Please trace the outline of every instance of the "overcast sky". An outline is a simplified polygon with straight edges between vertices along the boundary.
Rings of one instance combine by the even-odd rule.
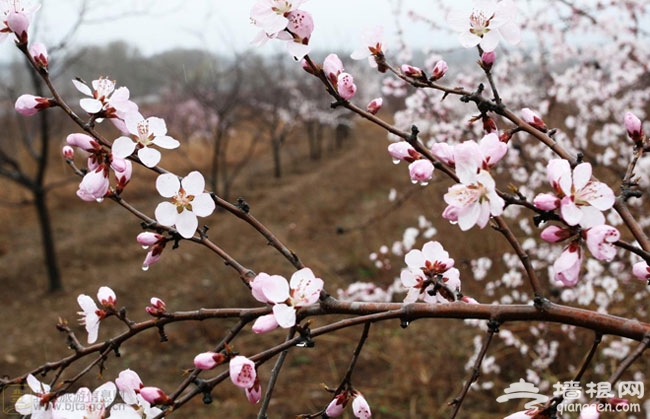
[[[258,30],[249,20],[249,11],[256,0],[87,0],[90,8],[86,18],[89,22],[78,29],[73,38],[74,45],[101,44],[118,39],[126,40],[129,44],[137,46],[146,56],[176,47],[205,48],[212,51],[226,53],[245,50]],[[380,24],[384,25],[387,45],[396,31],[394,12],[396,0],[309,0],[300,7],[312,13],[316,22],[311,43],[315,49],[337,49],[353,51],[360,44],[360,33],[365,28]],[[43,7],[37,14],[35,39],[39,39],[47,45],[62,39],[76,20],[82,0],[42,0]],[[431,37],[431,33],[424,24],[414,24],[402,15],[401,20],[405,24],[404,30],[409,43],[422,47]],[[431,10],[433,2],[420,0],[402,0],[402,14],[409,9],[424,11],[435,16],[437,10]],[[5,58],[10,54],[11,42],[5,42],[0,48],[0,55]],[[263,47],[265,51],[282,46],[276,42]],[[456,0],[454,4],[470,2],[468,0]]]

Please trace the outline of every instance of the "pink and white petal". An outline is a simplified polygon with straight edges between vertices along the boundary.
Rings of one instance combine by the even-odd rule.
[[[611,188],[602,182],[592,182],[580,192],[579,196],[593,206],[602,211],[610,209],[615,204],[615,195]]]
[[[205,193],[200,193],[202,194],[197,195],[192,202],[192,210],[196,216],[202,217],[206,217],[212,214],[215,208],[215,202],[209,194]]]
[[[34,412],[34,408],[41,405],[40,404],[41,399],[35,395],[29,394],[24,394],[15,402],[14,407],[17,413],[25,416],[30,415]]]
[[[294,307],[289,306],[285,304],[277,304],[273,306],[273,314],[279,326],[286,328],[293,327],[296,322],[296,311]]]
[[[166,122],[162,118],[154,117],[148,117],[147,121],[149,128],[149,133],[153,134],[154,137],[165,136],[167,132]]]
[[[307,55],[311,50],[311,46],[296,42],[288,41],[287,44],[287,49],[288,51],[296,61],[302,60],[306,54]]]
[[[605,217],[602,212],[598,209],[594,207],[590,206],[582,206],[580,209],[582,213],[582,217],[579,223],[580,226],[585,229],[605,224]]]
[[[187,194],[192,195],[198,195],[203,193],[205,188],[205,181],[203,175],[197,171],[193,171],[186,175],[181,182],[181,185]]]
[[[169,202],[162,202],[157,205],[155,212],[155,217],[158,223],[164,226],[171,226],[175,225],[178,216],[177,207],[173,204]]]
[[[481,168],[482,160],[483,159],[481,150],[475,141],[466,141],[453,147],[454,148],[454,158],[457,176],[458,176],[460,183],[467,185],[475,182],[478,170]]]
[[[76,89],[80,92],[88,96],[93,96],[93,94],[89,86],[86,85],[86,84],[74,79],[73,78],[72,82]]]
[[[99,112],[102,110],[103,106],[102,102],[98,100],[89,98],[85,98],[80,100],[80,105],[83,110],[90,114],[94,114]]]
[[[115,90],[111,96],[109,103],[126,101],[129,99],[130,93],[128,88],[123,86]]]
[[[436,241],[429,241],[423,245],[422,250],[422,254],[426,260],[433,262],[434,261],[439,261],[443,262],[449,259],[449,254],[444,249],[440,243]],[[453,266],[453,260],[451,260],[452,264],[447,266],[450,268]]]
[[[96,304],[92,298],[84,294],[80,294],[77,298],[77,301],[83,312],[87,314],[88,313],[92,313],[97,312],[98,308]]]
[[[490,218],[490,204],[489,202],[484,200],[479,205],[480,211],[476,223],[480,228],[484,228],[487,224]]]
[[[160,161],[161,157],[161,153],[157,150],[150,147],[144,147],[137,151],[138,157],[143,164],[148,167],[151,168],[157,165]]]
[[[39,381],[34,375],[30,374],[29,374],[26,379],[27,383],[31,390],[35,393],[41,393],[41,394],[49,392],[51,387],[48,385]]]
[[[279,275],[272,275],[262,283],[262,292],[268,301],[276,303],[283,303],[290,298],[290,290],[289,285],[286,279]]]
[[[520,28],[517,24],[512,22],[509,22],[499,27],[498,31],[504,39],[507,42],[512,45],[518,44],[521,40],[521,33]]]
[[[323,287],[324,283],[322,279],[316,278],[310,268],[304,268],[297,271],[292,275],[290,282],[291,294],[294,301],[294,305],[298,307],[309,305],[314,303],[319,300],[320,293]]]
[[[116,295],[114,291],[110,288],[106,286],[103,286],[99,288],[97,296],[98,301],[103,304],[106,301],[109,305],[111,301],[114,302],[116,301]]]
[[[156,181],[156,188],[160,195],[166,198],[170,198],[178,194],[181,186],[181,183],[177,176],[169,173],[159,175]]]
[[[561,200],[560,209],[560,215],[565,222],[570,225],[574,226],[578,224],[583,216],[583,212],[581,210],[573,201],[570,196],[566,196]]]
[[[279,325],[276,319],[274,314],[269,314],[262,316],[258,317],[254,324],[253,323],[252,329],[254,333],[265,333],[276,329]]]
[[[144,117],[138,112],[134,112],[124,115],[124,121],[129,132],[134,135],[138,136],[138,124],[144,120]]]
[[[465,10],[457,9],[451,11],[447,16],[446,21],[449,26],[456,32],[462,32],[469,31],[470,27],[470,18],[469,14],[464,11]]]
[[[152,142],[154,144],[162,148],[167,149],[174,149],[179,147],[181,143],[177,140],[169,136],[163,135],[160,136],[156,136]]]
[[[404,299],[403,301],[405,304],[409,304],[414,303],[417,301],[421,294],[419,288],[409,288],[407,294]]]
[[[458,217],[458,225],[462,231],[466,231],[472,228],[476,223],[479,218],[481,211],[481,205],[477,202],[476,202],[460,210]]]
[[[484,161],[490,166],[492,166],[502,159],[506,153],[508,149],[507,144],[499,140],[499,137],[494,133],[490,133],[482,138],[479,143],[480,148],[484,157]]]
[[[573,188],[577,191],[583,189],[587,184],[591,180],[592,170],[591,164],[587,163],[581,163],[576,166],[573,171]]]
[[[414,287],[419,283],[418,278],[425,277],[421,270],[417,270],[403,269],[400,275],[400,279],[405,288],[410,288]]]
[[[359,393],[354,399],[352,403],[352,407],[355,417],[359,419],[369,419],[372,417],[371,412],[369,405],[364,397]]]
[[[87,342],[90,344],[95,343],[97,340],[100,320],[99,316],[95,315],[88,315],[85,319],[85,328],[88,334]]]
[[[409,268],[414,269],[419,269],[425,266],[426,259],[422,251],[418,249],[411,249],[405,256],[405,262]]]
[[[182,237],[188,239],[192,237],[196,231],[198,224],[198,220],[195,214],[192,211],[184,210],[177,217],[175,225],[176,229]]]
[[[475,46],[479,44],[481,42],[482,38],[475,35],[469,31],[468,27],[465,32],[464,30],[459,36],[459,40],[462,46],[466,48],[470,48]]]
[[[493,30],[484,34],[480,41],[480,45],[484,52],[490,52],[495,50],[498,45],[500,39],[497,31]]]
[[[134,152],[136,147],[136,143],[132,141],[129,137],[122,136],[113,141],[111,149],[112,153],[114,157],[125,158],[129,156]]]
[[[108,381],[95,389],[92,393],[90,400],[94,403],[100,403],[104,406],[108,406],[112,404],[117,394],[117,389],[114,383],[110,381]]]

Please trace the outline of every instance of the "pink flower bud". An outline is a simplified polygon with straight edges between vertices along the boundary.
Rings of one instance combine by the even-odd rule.
[[[534,206],[540,209],[545,211],[549,211],[557,209],[560,205],[560,199],[556,195],[547,193],[543,193],[536,196],[533,201]]]
[[[203,370],[209,370],[214,368],[218,365],[222,364],[226,359],[225,355],[221,353],[209,352],[205,352],[197,355],[194,359],[194,364],[196,368]]]
[[[352,403],[352,408],[355,416],[360,419],[367,419],[371,418],[371,411],[368,403],[361,393],[357,393]]]
[[[444,76],[448,69],[448,64],[443,60],[439,60],[435,65],[432,71],[432,76],[429,78],[433,81],[434,81],[438,80]]]
[[[259,378],[260,377],[256,377],[254,384],[250,387],[245,389],[245,393],[247,398],[250,403],[255,404],[256,404],[260,401],[262,393],[261,390],[261,386]]]
[[[271,331],[275,329],[279,326],[273,314],[267,314],[269,315],[260,316],[255,322],[252,327],[253,332],[258,334],[267,332]]]
[[[421,159],[415,161],[409,165],[409,173],[412,183],[419,183],[423,186],[427,184],[432,177],[434,169],[433,164],[429,160],[425,159]]]
[[[106,286],[101,286],[98,291],[97,297],[101,304],[106,308],[110,308],[115,309],[116,299],[116,295],[112,289]]]
[[[47,50],[44,44],[40,42],[34,42],[29,48],[29,52],[32,57],[37,64],[44,68],[48,67],[48,55]]]
[[[354,79],[350,74],[346,73],[340,73],[338,77],[337,89],[339,94],[343,99],[348,100],[352,98],[356,92],[357,87],[354,83]]]
[[[109,182],[104,165],[100,165],[94,170],[89,171],[83,178],[80,184],[77,193],[78,197],[85,201],[98,201],[102,200],[108,191],[109,187]]]
[[[641,261],[636,263],[633,265],[633,274],[640,280],[645,281],[650,280],[650,267],[645,261]]]
[[[524,121],[532,126],[542,132],[547,132],[548,129],[543,120],[534,112],[528,108],[523,108],[521,112],[522,117]]]
[[[396,164],[402,161],[412,162],[420,158],[420,154],[406,141],[400,141],[398,142],[392,143],[388,146],[388,150],[389,154],[393,157],[393,162]]]
[[[466,303],[469,304],[480,304],[477,300],[471,297],[467,296],[464,295],[461,299],[461,301]]]
[[[7,27],[16,34],[19,43],[27,43],[28,38],[27,31],[30,23],[28,17],[24,13],[20,12],[9,12],[6,18]]]
[[[74,149],[70,146],[67,145],[62,148],[62,153],[65,158],[69,160],[72,160],[74,157]]]
[[[496,55],[494,51],[490,51],[488,52],[484,52],[481,57],[481,67],[487,71],[491,70],[496,58]]]
[[[624,117],[624,125],[627,131],[629,137],[638,145],[642,145],[644,138],[644,134],[641,120],[631,112],[627,112]]]
[[[162,244],[158,244],[153,246],[149,251],[146,256],[143,262],[142,267],[143,270],[148,270],[151,265],[157,262],[160,258],[164,249],[164,241]]]
[[[122,191],[129,182],[131,178],[132,174],[132,164],[130,160],[115,158],[113,158],[112,165],[114,170],[115,176],[117,182],[116,189],[118,193]]]
[[[136,239],[138,243],[140,243],[145,249],[158,243],[164,237],[161,235],[156,233],[150,232],[143,232],[138,234]]]
[[[312,75],[316,75],[316,74],[313,67],[306,61],[308,60],[303,59],[301,62],[302,69],[308,73]]]
[[[146,312],[152,316],[159,317],[166,313],[166,305],[164,301],[156,297],[152,297],[150,300],[150,305],[145,308]]]
[[[325,412],[328,417],[338,417],[342,414],[348,403],[349,399],[347,392],[342,392],[335,396],[333,400],[329,404]]]
[[[574,233],[569,229],[561,228],[553,225],[544,229],[541,234],[541,238],[549,243],[553,243],[564,240],[571,236]]]
[[[78,133],[67,135],[66,141],[68,145],[78,147],[86,151],[92,152],[101,149],[100,144],[92,137],[86,134]]]
[[[24,94],[17,99],[15,103],[15,110],[19,113],[25,116],[32,116],[39,111],[50,107],[52,103],[49,99],[28,94]]]
[[[230,360],[229,368],[229,372],[231,380],[236,386],[246,389],[253,386],[257,377],[254,362],[243,356],[238,355]]]
[[[323,60],[323,71],[325,75],[334,86],[335,88],[338,83],[338,75],[343,72],[344,68],[342,62],[339,57],[335,54],[330,54]]]
[[[403,74],[409,77],[415,78],[417,79],[422,77],[423,76],[423,72],[420,68],[405,64],[401,65],[401,70]]]
[[[460,208],[449,205],[443,211],[442,216],[443,218],[448,220],[453,223],[457,223],[458,221],[459,209]]]
[[[383,104],[383,100],[380,96],[380,98],[376,98],[372,100],[368,103],[367,108],[366,108],[368,112],[374,115],[380,110]]]
[[[159,388],[155,387],[142,387],[139,392],[143,399],[150,403],[152,405],[171,405],[173,402],[165,392]]]
[[[431,146],[431,151],[434,156],[441,161],[449,166],[454,167],[455,165],[453,147],[446,143],[436,143]]]

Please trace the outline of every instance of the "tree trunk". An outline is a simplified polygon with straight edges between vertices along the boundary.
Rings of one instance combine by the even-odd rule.
[[[274,166],[274,175],[276,179],[280,179],[282,175],[281,164],[281,146],[284,139],[283,135],[272,139],[272,147]]]
[[[49,291],[52,292],[62,290],[63,286],[59,270],[55,248],[50,216],[46,201],[46,193],[39,186],[38,189],[33,191],[35,200],[34,204],[36,207],[41,235],[41,239],[49,282]]]

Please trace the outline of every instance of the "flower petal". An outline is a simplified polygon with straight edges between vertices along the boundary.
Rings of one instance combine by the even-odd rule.
[[[166,198],[170,198],[178,194],[181,184],[177,176],[169,173],[159,175],[156,181],[156,188],[161,196]]]
[[[200,193],[202,194],[197,195],[192,202],[192,210],[196,216],[206,217],[212,214],[215,208],[215,202],[209,194],[205,193]]]
[[[111,149],[114,157],[125,158],[131,155],[135,151],[136,143],[132,141],[129,137],[122,136],[116,139],[113,143]]]
[[[94,114],[102,110],[103,106],[103,104],[98,100],[89,98],[85,98],[80,100],[80,104],[81,108],[90,114]]]
[[[177,207],[169,202],[162,202],[158,204],[155,210],[155,217],[158,223],[165,226],[171,226],[175,225],[178,216]]]
[[[273,306],[273,313],[276,320],[279,325],[284,328],[288,328],[294,326],[296,322],[296,311],[294,307],[289,306],[285,304],[277,304]]]
[[[154,144],[162,148],[167,149],[174,149],[179,147],[181,143],[177,140],[169,136],[163,135],[161,136],[156,136],[152,142]]]
[[[198,226],[198,221],[196,215],[192,211],[184,210],[177,217],[175,225],[177,230],[181,236],[187,239],[191,238],[194,234]]]
[[[160,161],[161,157],[161,153],[157,150],[150,147],[142,147],[138,152],[138,157],[145,166],[151,168],[157,165]]]
[[[203,175],[197,171],[193,171],[186,175],[181,182],[181,185],[187,194],[192,195],[198,195],[203,193],[205,188],[205,181]]]

